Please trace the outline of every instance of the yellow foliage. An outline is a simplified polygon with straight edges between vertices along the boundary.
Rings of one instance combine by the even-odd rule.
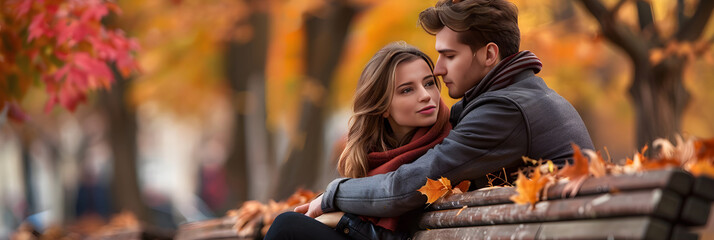
[[[131,1],[121,2],[124,12],[120,19],[131,33],[139,38],[143,50],[136,56],[143,73],[133,83],[130,96],[132,104],[137,105],[148,102],[156,103],[162,110],[183,115],[205,115],[211,110],[211,106],[226,94],[224,67],[223,57],[225,41],[250,37],[250,32],[244,27],[235,27],[235,23],[249,14],[248,7],[241,1],[223,0],[207,2],[198,0],[168,1]]]

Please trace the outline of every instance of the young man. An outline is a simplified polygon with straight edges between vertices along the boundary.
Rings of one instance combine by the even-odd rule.
[[[571,142],[591,150],[593,146],[586,128],[576,110],[564,99],[548,87],[540,77],[535,76],[542,66],[538,58],[529,51],[519,52],[520,33],[517,23],[517,9],[513,4],[503,0],[441,0],[435,6],[425,10],[419,16],[420,25],[429,33],[436,36],[436,49],[440,54],[433,73],[442,77],[451,98],[463,98],[452,107],[451,120],[454,128],[443,142],[412,163],[403,165],[397,170],[391,173],[356,179],[343,178],[335,180],[329,184],[325,193],[309,204],[298,207],[296,211],[314,217],[328,212],[341,211],[362,215],[384,217],[396,216],[423,206],[426,198],[416,190],[425,184],[426,178],[448,177],[452,182],[474,179],[473,188],[484,187],[486,174],[503,170],[512,171],[523,165],[522,156],[538,159],[550,159],[562,165],[572,156]]]

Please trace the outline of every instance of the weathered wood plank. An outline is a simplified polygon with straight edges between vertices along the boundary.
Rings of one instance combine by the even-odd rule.
[[[672,232],[670,238],[670,239],[675,240],[695,240],[699,239],[699,235],[690,231],[687,227],[681,225],[677,225],[672,228]]]
[[[142,240],[142,234],[140,229],[117,229],[110,232],[105,232],[98,234],[93,234],[85,238],[88,240],[111,240],[115,239],[130,240]]]
[[[89,240],[111,240],[115,239],[128,240],[140,240],[147,239],[156,240],[173,239],[174,235],[174,232],[169,230],[156,228],[157,227],[144,226],[140,226],[136,228],[125,228],[107,229],[97,233],[91,235],[83,238]]]
[[[180,240],[216,239],[258,239],[257,233],[259,232],[258,225],[254,230],[252,235],[240,235],[234,227],[234,226],[238,217],[233,216],[229,217],[226,217],[195,222],[187,223],[180,226],[175,238],[175,239]]]
[[[708,177],[702,176],[698,176],[700,177],[695,178],[693,185],[692,194],[693,195],[700,197],[704,200],[711,201],[709,202],[714,201],[714,179]]]
[[[530,210],[528,205],[506,204],[470,207],[463,209],[454,209],[426,212],[419,221],[419,228],[426,229],[503,224],[539,222],[612,217],[639,216],[655,216],[674,221],[679,215],[679,210],[682,200],[677,194],[666,190],[658,189],[647,190],[586,196],[569,199],[551,200],[537,203],[534,209]]]
[[[686,225],[691,226],[702,226],[706,224],[709,217],[710,210],[711,206],[708,202],[698,197],[690,196],[685,199],[680,213],[679,222]]]
[[[228,239],[245,240],[258,239],[258,236],[239,236],[234,229],[213,229],[215,230],[196,232],[188,235],[184,235],[180,238],[177,237],[176,239],[187,239],[185,240],[191,239],[195,240],[204,239]]]
[[[588,220],[584,220],[559,222],[499,225],[456,228],[437,229],[420,231],[415,234],[414,239],[418,240],[427,239],[441,240],[460,239],[652,239],[656,240],[663,239],[668,239],[671,226],[664,221],[658,219],[647,217],[631,217],[629,218],[623,218]]]
[[[590,178],[584,181],[578,192],[578,196],[624,191],[629,191],[658,188],[667,189],[684,196],[691,191],[691,186],[694,181],[692,176],[680,169],[666,169],[664,170],[650,171],[633,174],[606,176],[598,178]],[[438,200],[429,207],[433,210],[450,209],[460,208],[463,206],[480,206],[507,203],[511,203],[510,197],[516,193],[514,188],[506,187],[504,188],[498,188],[472,191],[461,194],[452,195]],[[547,194],[547,199],[562,199],[566,183],[559,183],[548,189]]]

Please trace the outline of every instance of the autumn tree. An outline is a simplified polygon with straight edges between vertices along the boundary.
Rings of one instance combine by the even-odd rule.
[[[146,67],[142,76],[136,80],[129,91],[132,107],[152,104],[163,114],[173,116],[183,124],[197,123],[203,125],[209,122],[205,119],[217,111],[213,106],[227,98],[230,107],[231,131],[225,165],[228,197],[221,208],[232,208],[249,198],[254,183],[250,181],[252,175],[264,172],[252,167],[257,164],[269,165],[260,169],[271,169],[270,160],[249,157],[250,148],[263,143],[257,139],[269,139],[270,135],[263,127],[255,127],[251,121],[265,117],[265,94],[265,68],[270,29],[269,13],[268,9],[272,1],[236,0],[213,1],[209,3],[198,0],[179,1],[124,1],[122,5],[127,9],[127,16],[121,20],[125,27],[141,38],[144,50],[140,59]],[[263,179],[274,174],[260,174]],[[224,209],[213,209],[220,212]],[[191,185],[184,188],[191,189]]]
[[[276,193],[277,200],[288,197],[299,187],[312,187],[317,178],[317,169],[321,165],[325,123],[326,107],[325,102],[327,95],[327,90],[331,88],[335,71],[344,47],[345,41],[350,25],[358,10],[348,1],[339,1],[326,1],[320,15],[314,14],[307,15],[304,20],[305,34],[305,51],[304,55],[305,69],[305,76],[302,85],[304,95],[301,99],[299,121],[294,141],[298,141],[290,151],[287,161],[281,166],[279,174],[280,178]]]
[[[637,146],[643,146],[660,137],[671,138],[680,133],[683,113],[691,98],[683,82],[683,72],[688,63],[705,52],[710,47],[712,40],[702,36],[714,8],[714,1],[702,0],[689,4],[692,1],[677,0],[675,9],[676,13],[676,24],[670,29],[666,29],[661,22],[655,21],[651,1],[641,0],[621,0],[609,7],[599,0],[579,0],[585,8],[597,21],[602,34],[605,38],[624,51],[631,60],[634,71],[629,91],[633,101],[636,114],[637,135]],[[629,4],[635,4],[631,9],[636,12],[637,24],[624,24],[619,18],[623,13],[622,8]]]
[[[248,116],[263,111],[253,111],[259,108],[265,109],[265,98],[265,73],[268,48],[269,19],[268,2],[259,0],[249,0],[245,2],[247,10],[247,16],[242,17],[233,27],[234,31],[241,33],[240,37],[233,38],[226,43],[226,51],[224,55],[226,79],[232,91],[234,101],[232,101],[234,112],[233,139],[226,165],[229,172],[228,177],[228,183],[234,195],[229,204],[233,205],[237,202],[243,202],[249,200],[249,189],[251,185],[248,177],[250,161],[247,149],[249,139],[255,141],[260,138],[254,134],[249,136],[247,124]],[[262,162],[254,161],[254,163],[272,166],[270,157],[266,157]],[[269,139],[269,134],[265,131],[260,131],[264,136]],[[265,114],[256,117],[265,119]],[[266,144],[270,145],[269,140]]]
[[[28,121],[21,104],[30,87],[39,87],[44,89],[46,93],[45,115],[58,105],[70,111],[74,111],[80,103],[86,102],[91,92],[109,89],[119,79],[126,78],[138,69],[132,53],[139,49],[136,40],[127,38],[122,30],[108,27],[102,22],[108,16],[122,13],[120,8],[112,2],[98,0],[80,1],[54,0],[37,1],[33,0],[15,1],[4,1],[0,2],[0,109],[9,109],[8,114],[11,118],[22,121]],[[30,124],[35,132],[45,124],[40,120],[32,120]],[[31,141],[22,133],[23,154]],[[25,166],[25,173],[28,183],[31,171]],[[133,206],[125,205],[120,208],[135,210]],[[23,161],[26,166],[29,160],[24,153]],[[125,161],[123,157],[117,157],[114,162]],[[138,185],[130,180],[124,185],[134,183],[138,193]],[[119,152],[119,154],[131,154],[131,152]],[[31,195],[27,201],[33,201]],[[119,194],[119,196],[132,197]],[[118,82],[123,86],[123,81]]]
[[[120,14],[120,10],[115,4],[104,1],[70,1],[58,0],[36,1],[32,0],[20,1],[4,1],[0,2],[0,70],[0,108],[16,106],[23,98],[28,89],[33,85],[41,85],[46,90],[47,96],[45,112],[49,112],[54,106],[59,105],[71,111],[75,109],[79,103],[86,101],[88,92],[100,89],[109,89],[115,78],[108,64],[113,64],[122,76],[127,76],[137,68],[131,52],[138,49],[136,41],[126,37],[120,29],[108,29],[100,21],[112,12]],[[16,111],[20,108],[14,107]]]

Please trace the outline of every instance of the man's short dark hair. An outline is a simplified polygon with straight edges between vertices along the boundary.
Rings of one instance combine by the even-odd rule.
[[[444,27],[447,27],[454,31],[459,33],[458,40],[462,43],[469,45],[473,52],[490,42],[494,42],[499,47],[501,60],[518,52],[520,43],[520,32],[518,26],[518,10],[514,4],[505,0],[466,0],[460,1],[444,0],[440,0],[436,5],[421,12],[419,16],[419,23],[425,31],[430,34],[434,35]]]

